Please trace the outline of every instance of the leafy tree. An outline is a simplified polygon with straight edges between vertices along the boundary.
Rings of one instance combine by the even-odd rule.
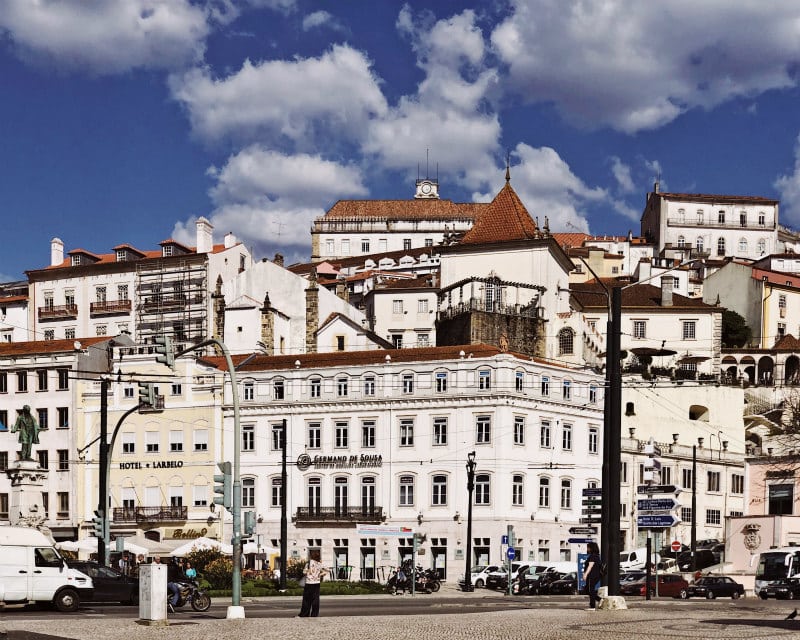
[[[195,547],[184,557],[190,562],[197,572],[201,574],[205,573],[207,566],[211,563],[222,558],[223,554],[218,549],[210,548],[201,548]]]
[[[749,343],[752,337],[752,332],[742,316],[736,312],[731,310],[724,310],[722,317],[722,346],[728,348],[740,348]]]

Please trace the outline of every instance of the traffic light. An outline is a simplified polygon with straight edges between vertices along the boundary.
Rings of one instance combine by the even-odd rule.
[[[255,530],[255,511],[248,511],[244,513],[244,534],[249,536],[253,534]]]
[[[214,476],[214,493],[218,494],[213,500],[215,504],[221,505],[230,511],[232,507],[233,483],[232,474],[232,466],[231,462],[221,462],[216,464],[222,473]]]
[[[105,527],[104,512],[101,510],[94,510],[94,516],[92,519],[93,530],[96,538],[105,539]]]
[[[151,407],[154,407],[156,402],[155,391],[155,387],[152,383],[140,382],[138,383],[139,391],[139,404]]]
[[[156,362],[169,366],[170,368],[174,368],[174,354],[172,341],[171,337],[164,335],[158,335],[154,337],[156,357]]]

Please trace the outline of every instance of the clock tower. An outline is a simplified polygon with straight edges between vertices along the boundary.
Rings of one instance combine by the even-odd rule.
[[[424,179],[417,179],[416,184],[416,192],[414,196],[415,199],[439,199],[438,188],[438,181],[426,178]]]

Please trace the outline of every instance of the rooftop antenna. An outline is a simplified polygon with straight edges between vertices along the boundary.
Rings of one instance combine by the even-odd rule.
[[[426,148],[426,179],[430,178],[429,177],[429,148]]]

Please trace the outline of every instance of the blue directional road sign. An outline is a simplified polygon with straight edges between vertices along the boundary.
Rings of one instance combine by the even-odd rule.
[[[507,559],[512,561],[514,560],[516,555],[515,550],[512,546],[507,549],[506,556],[507,554]]]
[[[503,545],[507,545],[508,543],[508,535],[503,534],[501,537],[501,544]]]
[[[681,492],[680,488],[673,485],[649,485],[646,484],[642,485],[637,485],[637,494],[672,494],[676,495]]]
[[[678,501],[672,497],[666,498],[640,499],[637,500],[637,509],[639,512],[652,511],[670,511],[679,506]]]
[[[592,487],[590,488],[586,488],[582,489],[582,496],[587,497],[602,497],[602,487]]]
[[[661,528],[669,528],[681,522],[680,518],[672,514],[659,514],[655,515],[637,515],[637,526],[640,528],[648,528],[652,529]]]

